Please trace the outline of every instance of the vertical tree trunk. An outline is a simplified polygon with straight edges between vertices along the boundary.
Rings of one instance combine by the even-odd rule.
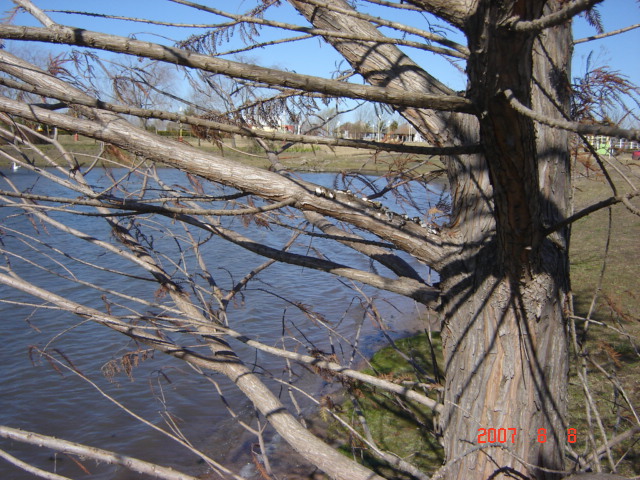
[[[513,32],[500,26],[507,17],[537,18],[545,2],[535,1],[483,2],[467,26],[472,54],[469,62],[470,94],[480,107],[480,136],[486,151],[486,166],[478,159],[477,172],[488,171],[493,193],[493,210],[488,219],[485,198],[465,196],[459,181],[468,182],[466,176],[453,176],[452,190],[463,192],[457,201],[454,219],[465,217],[457,226],[458,259],[453,259],[441,272],[443,291],[443,335],[446,373],[445,410],[442,419],[447,460],[447,479],[478,479],[507,477],[513,470],[542,479],[558,477],[542,469],[562,470],[566,430],[565,418],[568,359],[565,324],[568,278],[567,231],[546,239],[541,231],[567,215],[569,187],[567,135],[537,125],[513,111],[502,92],[511,88],[522,102],[559,117],[558,107],[567,108],[568,93],[565,80],[568,72],[570,33],[568,26],[553,28],[537,38],[534,34]],[[488,436],[479,437],[483,428],[507,429],[507,441],[497,446],[482,445],[479,440],[489,441]],[[558,2],[549,2],[550,9]]]

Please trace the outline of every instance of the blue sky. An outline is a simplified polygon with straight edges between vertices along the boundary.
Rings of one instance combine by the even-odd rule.
[[[158,20],[191,23],[206,23],[219,21],[212,15],[197,11],[163,0],[34,0],[43,10],[52,8],[75,10],[89,9],[93,11],[136,17],[148,17]],[[322,44],[316,39],[267,49],[255,50],[248,54],[249,58],[264,66],[274,66],[309,74],[326,76],[337,68],[342,58],[330,47]],[[573,69],[573,77],[584,74],[587,55],[593,51],[592,62],[599,66],[606,65],[625,74],[636,84],[640,85],[640,65],[638,51],[640,43],[640,28],[618,36],[577,45],[575,51]],[[61,23],[96,30],[102,30],[121,35],[135,34],[137,38],[163,43],[168,40],[147,34],[151,29],[173,39],[180,39],[198,30],[184,29],[166,29],[123,21],[115,21],[51,13],[52,17]],[[640,4],[635,0],[605,0],[599,7],[606,32],[640,22]],[[456,90],[463,90],[465,86],[464,75],[458,72],[446,61],[415,50],[408,50],[410,56],[435,76]],[[304,24],[304,20],[284,1],[283,6],[273,10],[270,17],[293,23]],[[241,13],[256,3],[246,0],[238,0],[234,2],[202,1],[224,9],[234,9]],[[580,18],[574,21],[574,38],[580,38],[597,33]],[[420,28],[428,28],[425,18],[399,11],[398,21],[407,21]],[[17,24],[38,25],[28,14],[22,14],[16,20]],[[0,10],[5,11],[13,5],[9,0],[0,0]],[[273,38],[267,28],[264,38]],[[453,35],[455,40],[462,41],[462,37]],[[239,41],[233,41],[234,46],[240,46]],[[379,10],[386,13],[389,9]],[[36,48],[52,48],[46,46]],[[376,14],[374,6],[372,13]]]

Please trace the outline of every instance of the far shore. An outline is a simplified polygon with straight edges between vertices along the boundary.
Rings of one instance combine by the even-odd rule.
[[[415,168],[414,172],[421,174],[440,170],[444,167],[437,157],[422,155],[392,153],[346,147],[331,147],[323,145],[293,145],[278,157],[284,166],[293,171],[322,172],[340,172],[345,171],[378,174],[400,169]],[[127,166],[129,155],[121,150],[103,146],[101,142],[81,136],[61,135],[58,140],[65,150],[73,154],[76,161],[82,166],[93,163],[99,155],[98,166]],[[227,138],[222,148],[209,142],[200,141],[196,138],[185,137],[182,141],[202,150],[260,168],[269,168],[270,164],[263,151],[254,144],[252,140],[244,137],[238,137],[233,141]],[[25,147],[20,151],[30,162],[39,167],[50,166],[44,158],[29,148]],[[61,153],[52,145],[38,145],[38,148],[56,162],[60,161]],[[2,155],[0,161],[0,168],[11,167],[12,161]],[[9,145],[0,146],[8,154],[13,147]],[[422,145],[416,143],[410,145]]]

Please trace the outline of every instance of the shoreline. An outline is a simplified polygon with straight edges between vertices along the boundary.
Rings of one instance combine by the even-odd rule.
[[[437,157],[422,155],[370,151],[351,147],[314,146],[295,146],[279,155],[280,160],[290,171],[317,173],[337,173],[348,171],[366,174],[379,174],[388,172],[390,169],[415,168],[416,175],[434,172],[444,168]],[[104,149],[100,142],[80,137],[79,141],[74,141],[70,138],[60,138],[59,142],[70,153],[81,166],[89,165],[95,161],[97,156],[103,157],[98,162],[99,166],[127,167],[129,154],[119,149]],[[184,142],[203,151],[241,162],[246,165],[267,169],[271,166],[265,154],[258,149],[247,139],[236,140],[237,148],[225,144],[223,149],[211,144],[197,145],[191,138]],[[49,166],[43,158],[27,147],[19,149],[36,167],[45,167]],[[55,160],[61,155],[54,145],[41,144],[36,146]],[[0,157],[0,168],[11,168],[12,161],[5,157]],[[7,151],[14,148],[8,145],[1,145],[0,149]],[[164,167],[159,165],[159,168],[174,168]]]

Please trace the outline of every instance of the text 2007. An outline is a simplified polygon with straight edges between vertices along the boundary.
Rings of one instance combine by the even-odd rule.
[[[515,439],[517,428],[491,428],[487,429],[483,428],[478,428],[478,443],[507,443],[509,436],[511,443],[515,443]]]
[[[517,428],[478,428],[478,443],[506,443],[510,440],[511,443],[515,443],[516,432]],[[577,432],[575,428],[568,428],[567,433],[567,441],[570,443],[576,443],[577,439]],[[537,443],[545,443],[547,440],[547,431],[543,428],[537,429]]]

